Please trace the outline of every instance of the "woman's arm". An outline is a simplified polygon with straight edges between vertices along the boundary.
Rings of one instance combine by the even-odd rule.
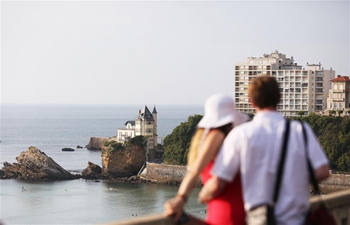
[[[202,203],[207,203],[215,197],[219,195],[224,189],[227,183],[227,182],[214,175],[212,175],[212,176],[206,183],[201,190],[198,197],[198,201]]]
[[[191,164],[187,173],[180,185],[177,196],[167,201],[164,206],[166,215],[175,215],[175,221],[177,221],[180,217],[185,203],[190,193],[195,186],[198,178],[201,172],[208,163],[215,158],[225,137],[224,133],[216,129],[214,129],[209,131],[198,151],[197,157],[192,164]]]

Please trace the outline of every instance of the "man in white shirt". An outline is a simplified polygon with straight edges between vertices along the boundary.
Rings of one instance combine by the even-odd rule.
[[[239,126],[233,129],[226,138],[217,157],[212,171],[213,176],[202,189],[199,195],[200,202],[207,202],[214,196],[219,195],[226,183],[232,181],[237,173],[240,172],[243,186],[243,196],[245,204],[245,210],[248,211],[264,204],[272,204],[274,186],[276,181],[277,166],[280,159],[283,137],[285,130],[286,121],[282,115],[277,112],[277,107],[280,97],[278,83],[273,77],[267,76],[259,76],[251,82],[248,91],[251,102],[257,113],[252,121]],[[309,151],[310,160],[317,180],[321,180],[326,179],[329,175],[329,167],[327,158],[309,125],[305,124],[308,141],[308,145],[305,149],[301,123],[294,121],[290,123],[290,129],[286,155],[279,196],[275,209],[275,216],[277,224],[302,225],[309,208],[309,174],[307,166],[306,151]]]

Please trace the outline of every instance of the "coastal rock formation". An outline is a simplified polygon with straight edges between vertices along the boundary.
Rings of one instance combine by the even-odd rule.
[[[90,139],[88,145],[85,147],[89,150],[102,150],[104,145],[104,142],[108,140],[110,138],[98,137],[90,137]]]
[[[146,160],[145,149],[139,145],[133,144],[128,144],[124,146],[122,144],[112,141],[111,140],[110,145],[105,146],[102,152],[102,174],[108,178],[127,177],[134,175],[136,175],[144,164]]]
[[[102,179],[105,177],[101,174],[102,170],[101,167],[98,165],[91,162],[88,162],[88,167],[84,170],[83,170],[82,174],[82,178],[87,179]]]
[[[16,156],[17,163],[10,164],[10,163],[4,161],[4,166],[0,171],[0,179],[8,179],[31,180],[42,180],[46,181],[51,180],[67,180],[76,179],[81,176],[71,174],[59,165],[52,159],[35,147],[32,146],[26,151],[21,152],[17,158]]]

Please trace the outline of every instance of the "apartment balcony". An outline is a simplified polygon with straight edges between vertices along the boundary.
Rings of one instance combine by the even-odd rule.
[[[332,92],[335,93],[344,93],[347,91],[343,89],[341,90],[340,90],[336,89],[338,90],[332,89]]]
[[[345,100],[345,98],[334,98],[332,99],[331,100],[331,101],[336,102],[344,102]]]

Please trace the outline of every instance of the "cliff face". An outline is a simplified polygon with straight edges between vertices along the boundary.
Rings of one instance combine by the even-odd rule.
[[[65,180],[76,179],[80,177],[73,175],[64,169],[59,165],[52,159],[35,147],[31,146],[27,151],[21,152],[17,158],[16,156],[17,163],[11,164],[7,162],[4,163],[4,167],[0,171],[0,178],[4,179],[8,179],[33,180]]]
[[[107,177],[111,178],[131,176],[132,175],[136,175],[144,164],[146,160],[145,149],[138,145],[130,144],[125,147],[125,148],[117,150],[111,151],[104,147],[101,154],[102,158],[102,174]]]

